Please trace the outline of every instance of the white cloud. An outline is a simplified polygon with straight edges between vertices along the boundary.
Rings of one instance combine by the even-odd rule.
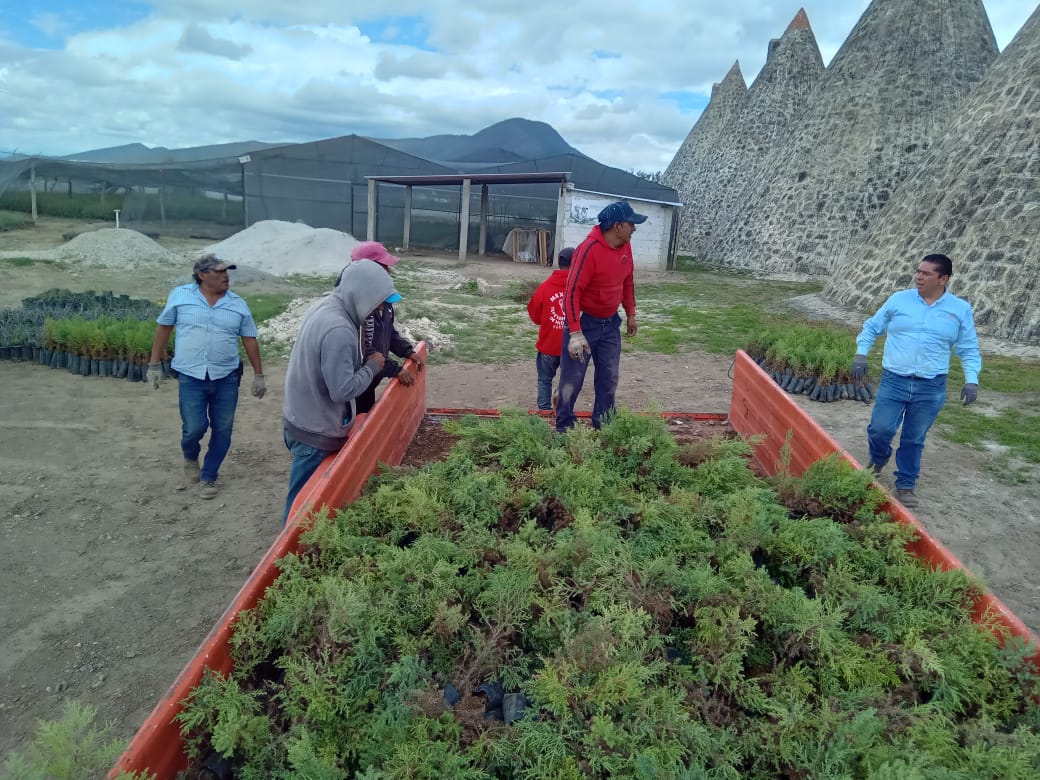
[[[237,44],[232,41],[215,37],[200,25],[192,23],[186,26],[177,45],[179,51],[204,53],[233,60],[241,60],[252,52],[252,46],[248,44]]]
[[[0,85],[6,107],[0,114],[0,149],[61,154],[134,141],[171,147],[245,140],[292,142],[353,133],[383,137],[412,137],[446,133],[472,133],[511,116],[546,121],[576,148],[608,164],[644,170],[663,170],[696,120],[700,111],[684,110],[661,93],[684,91],[707,96],[737,58],[749,84],[764,62],[769,40],[780,36],[801,5],[805,6],[826,62],[834,55],[869,0],[726,0],[647,0],[643,3],[531,0],[524,4],[494,0],[466,6],[444,0],[391,0],[376,5],[327,0],[293,4],[272,0],[157,0],[150,15],[136,23],[69,35],[62,50],[46,51],[0,38],[0,58],[7,72]],[[1000,45],[1006,45],[1031,11],[1019,0],[985,0]],[[59,35],[61,21],[40,13],[32,22],[47,35]],[[407,44],[423,35],[421,49]]]
[[[60,14],[48,12],[32,14],[29,18],[30,25],[48,37],[54,38],[61,34],[64,29],[65,24]]]

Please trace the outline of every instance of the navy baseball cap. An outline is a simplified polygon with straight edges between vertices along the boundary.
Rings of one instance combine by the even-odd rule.
[[[636,213],[630,204],[625,201],[618,201],[607,206],[599,213],[597,218],[601,229],[607,230],[617,223],[624,222],[628,222],[634,224],[640,224],[646,221],[648,216]]]

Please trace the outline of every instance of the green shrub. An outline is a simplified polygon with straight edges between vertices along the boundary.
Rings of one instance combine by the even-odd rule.
[[[388,469],[370,481],[359,501],[303,533],[300,550],[280,560],[281,575],[254,609],[240,614],[232,640],[233,672],[227,679],[209,674],[188,698],[179,720],[197,759],[213,750],[232,759],[239,777],[573,777],[663,778],[896,777],[900,767],[918,767],[922,777],[1028,777],[1040,764],[1040,683],[1021,645],[999,649],[996,636],[972,622],[970,608],[981,588],[961,571],[935,572],[905,550],[913,530],[877,512],[882,498],[866,474],[833,457],[814,465],[802,479],[786,475],[770,485],[747,467],[747,443],[728,439],[678,448],[660,419],[620,411],[599,432],[583,429],[557,436],[537,417],[514,412],[492,421],[470,417],[445,425],[460,441],[445,460],[414,469]]]
[[[112,725],[99,726],[95,724],[96,711],[92,706],[69,701],[59,719],[52,721],[41,721],[28,749],[8,754],[0,771],[0,780],[81,780],[104,777],[124,749],[123,740],[111,738]],[[132,773],[120,772],[115,780],[146,780],[152,776],[145,773]]]

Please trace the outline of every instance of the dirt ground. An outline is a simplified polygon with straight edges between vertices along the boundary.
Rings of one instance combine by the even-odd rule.
[[[279,425],[285,362],[266,365],[269,393],[263,400],[252,399],[244,382],[232,446],[220,475],[220,496],[207,502],[181,484],[176,385],[169,381],[157,392],[143,384],[80,376],[31,364],[0,362],[0,525],[0,682],[0,756],[25,744],[38,718],[54,718],[67,698],[92,703],[121,736],[130,737],[189,658],[279,531],[289,465]],[[1034,486],[1003,486],[983,469],[984,454],[947,443],[933,435],[927,445],[919,491],[922,503],[917,516],[1034,630],[1040,628],[1040,499]],[[674,356],[623,356],[618,403],[636,409],[655,401],[662,409],[724,413],[728,409],[730,360],[694,351]],[[427,407],[532,407],[536,380],[533,365],[479,366],[445,362],[429,367]],[[870,407],[849,402],[824,405],[799,400],[856,459],[866,462],[864,430]],[[492,277],[543,276],[546,270],[486,261],[464,271]],[[16,298],[59,285],[44,268],[1,296]],[[163,280],[146,275],[134,280],[110,278],[114,290],[136,293]],[[591,387],[582,394],[578,407],[591,408]],[[86,287],[108,289],[94,276]]]

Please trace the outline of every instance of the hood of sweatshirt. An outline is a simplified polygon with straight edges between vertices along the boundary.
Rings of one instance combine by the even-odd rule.
[[[374,310],[389,297],[396,293],[392,278],[382,265],[372,261],[357,261],[349,264],[343,271],[339,285],[333,290],[332,295],[342,306],[347,316],[358,328]]]

